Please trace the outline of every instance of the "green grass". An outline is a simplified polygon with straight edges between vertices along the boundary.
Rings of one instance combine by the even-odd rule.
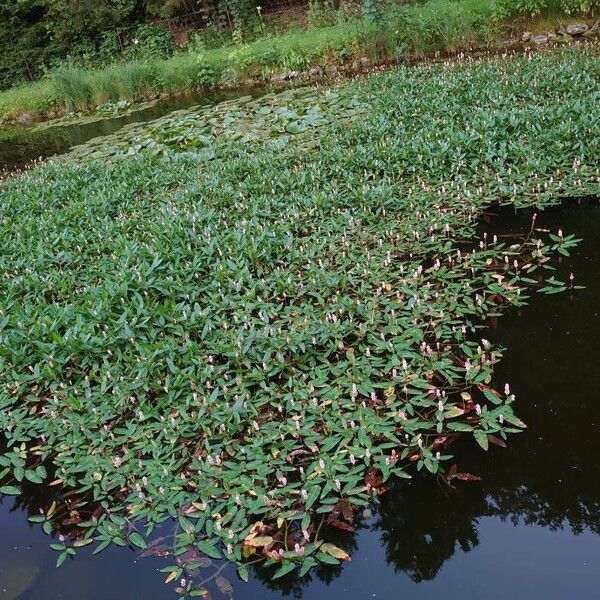
[[[521,57],[404,68],[335,91],[314,90],[225,104],[213,110],[185,112],[122,134],[116,156],[114,137],[88,145],[76,162],[71,157],[8,180],[0,188],[0,296],[0,426],[7,450],[0,457],[0,494],[19,494],[22,485],[55,483],[58,503],[31,517],[48,531],[59,530],[69,509],[86,516],[77,528],[83,538],[53,544],[60,562],[93,539],[101,550],[111,543],[143,547],[156,526],[173,517],[177,563],[165,568],[194,588],[194,566],[185,563],[201,554],[237,562],[244,578],[244,559],[271,560],[277,575],[347,559],[346,550],[320,542],[318,522],[343,500],[356,508],[367,504],[381,481],[424,471],[443,475],[451,460],[441,440],[461,432],[483,448],[522,430],[514,395],[492,376],[502,351],[480,338],[479,323],[508,306],[524,306],[528,291],[562,292],[571,285],[553,277],[552,261],[577,243],[568,233],[534,231],[524,239],[504,242],[475,235],[477,219],[492,202],[543,208],[562,198],[597,194],[600,132],[596,125],[600,86],[597,46]],[[67,489],[69,506],[60,499]]]
[[[92,87],[90,74],[84,70],[79,68],[66,66],[60,68],[53,72],[52,77],[52,83],[56,97],[63,98],[68,108],[75,110],[84,110],[90,106],[92,99]]]
[[[432,0],[427,3],[407,6],[399,12],[398,36],[407,53],[425,56],[434,52],[451,52],[461,49],[467,49],[472,45],[478,45],[493,39],[494,31],[491,20],[492,14],[492,3],[475,0],[466,0],[462,2],[447,2],[443,0]]]

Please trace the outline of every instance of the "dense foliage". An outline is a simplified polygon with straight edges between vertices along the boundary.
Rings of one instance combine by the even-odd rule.
[[[573,14],[595,12],[600,6],[599,0],[497,0],[495,11],[497,17],[501,18],[520,17],[526,16],[534,17],[541,14],[549,12],[562,12],[566,14]]]
[[[268,39],[292,28],[306,27],[316,30],[337,25],[352,20],[380,27],[377,31],[367,31],[366,35],[382,38],[381,43],[389,46],[388,37],[401,28],[404,37],[421,37],[421,45],[427,47],[430,42],[421,30],[425,29],[431,38],[450,37],[460,21],[466,21],[464,28],[481,30],[500,27],[508,19],[546,15],[594,14],[598,7],[598,0],[497,0],[485,3],[485,10],[481,10],[481,2],[470,0],[451,1],[444,4],[419,1],[396,3],[385,0],[306,0],[305,17],[297,18],[293,8],[280,20],[287,24],[283,27],[262,18],[270,12],[271,3],[253,0],[96,0],[8,0],[0,4],[0,89],[38,78],[66,62],[88,67],[100,67],[116,61],[129,60],[154,60],[172,55],[176,50],[235,45],[257,38]],[[404,43],[380,50],[386,59],[403,50]],[[418,18],[404,22],[411,13],[404,8],[415,6]],[[431,4],[431,10],[419,10],[422,4]]]
[[[195,569],[199,553],[235,561],[246,578],[245,560],[253,554],[277,566],[275,576],[349,558],[346,551],[320,539],[318,514],[337,527],[351,528],[353,511],[382,489],[390,476],[408,477],[408,466],[443,474],[450,440],[462,431],[485,449],[524,426],[514,413],[510,387],[493,388],[493,370],[501,351],[475,334],[478,322],[509,305],[522,306],[529,285],[553,294],[570,286],[550,275],[552,255],[567,252],[576,241],[565,233],[536,231],[510,245],[494,237],[475,238],[475,224],[483,208],[494,202],[544,206],[566,196],[598,194],[600,68],[592,47],[575,51],[484,62],[406,68],[339,91],[291,94],[173,116],[163,127],[134,128],[122,136],[89,146],[90,157],[43,166],[2,185],[0,235],[0,424],[8,448],[0,458],[1,494],[17,494],[22,482],[54,484],[58,500],[33,520],[67,532],[66,541],[55,544],[61,562],[86,543],[146,545],[145,537],[166,519],[177,518],[176,563],[166,569],[169,581]],[[268,135],[254,135],[249,123],[259,114]],[[197,592],[192,576],[183,593]]]
[[[93,56],[97,61],[110,62],[124,55],[135,53],[137,43],[141,41],[154,48],[154,54],[169,55],[173,50],[171,34],[162,19],[184,13],[196,13],[203,8],[209,12],[219,6],[219,2],[206,0],[7,0],[0,3],[0,88],[27,79],[40,76],[44,70],[57,64],[69,55],[81,61]],[[233,0],[225,5],[235,14],[245,14],[250,0]]]

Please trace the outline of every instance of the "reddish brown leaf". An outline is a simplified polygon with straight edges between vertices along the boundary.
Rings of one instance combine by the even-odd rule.
[[[140,554],[140,558],[155,556],[163,557],[171,554],[168,546],[163,543],[167,539],[164,537],[159,537],[153,541],[145,551]]]
[[[188,506],[183,508],[179,513],[185,516],[191,514],[192,514],[198,511],[198,508],[192,504]]]
[[[489,434],[488,435],[488,441],[492,443],[503,448],[507,447],[506,443],[501,439],[493,435]]]
[[[151,547],[146,550],[140,554],[140,558],[155,557],[165,557],[170,555],[170,551],[168,547],[164,545],[156,545],[158,546]]]
[[[77,511],[73,511],[70,515],[70,518],[64,520],[62,523],[65,526],[75,525],[81,522],[81,520],[82,520],[80,515]]]
[[[337,505],[342,515],[347,521],[352,522],[354,515],[354,507],[346,500],[341,500]]]
[[[449,476],[448,477],[449,481],[451,479],[457,479],[463,481],[477,481],[481,480],[481,477],[468,473],[454,473],[453,475]]]
[[[234,589],[232,585],[229,580],[224,577],[220,575],[216,577],[215,581],[218,588],[221,593],[228,596],[232,596]]]
[[[354,517],[354,508],[346,499],[342,499],[335,505],[330,514],[327,521],[331,522],[341,516],[348,522],[352,522]]]
[[[298,456],[306,455],[310,455],[312,453],[307,450],[302,449],[298,449],[289,453],[286,460],[290,463],[293,463],[294,458]]]
[[[347,523],[339,519],[334,519],[329,521],[329,524],[339,529],[352,532],[355,531],[353,527]]]
[[[375,487],[381,484],[382,480],[377,471],[374,467],[369,467],[365,475],[365,484],[370,487]]]
[[[197,548],[191,545],[187,548],[186,552],[178,556],[177,559],[178,563],[183,565],[187,564],[191,564],[201,562],[203,557]]]

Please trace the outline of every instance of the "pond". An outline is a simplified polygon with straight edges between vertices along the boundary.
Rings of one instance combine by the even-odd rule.
[[[201,93],[164,99],[138,106],[134,105],[127,111],[114,115],[90,115],[70,120],[64,119],[29,127],[15,128],[3,131],[0,127],[0,172],[20,168],[35,160],[65,153],[73,146],[82,144],[91,139],[112,134],[129,124],[151,121],[174,111],[183,110],[199,105],[210,105],[247,95],[257,96],[265,93],[269,89],[265,86],[256,86],[251,88],[237,88],[233,90],[223,90],[210,93]]]
[[[364,512],[356,533],[337,532],[338,544],[354,549],[351,562],[336,566],[321,566],[300,582],[293,576],[271,582],[270,571],[251,571],[249,584],[238,583],[233,566],[227,566],[219,575],[231,580],[235,599],[320,598],[344,597],[348,600],[406,598],[495,598],[562,599],[571,596],[593,599],[599,595],[600,545],[600,381],[597,376],[596,342],[600,335],[600,284],[597,275],[600,264],[600,203],[596,200],[582,200],[546,210],[538,216],[538,226],[556,231],[559,227],[584,239],[569,259],[564,257],[558,269],[564,280],[571,271],[586,290],[549,296],[534,294],[528,307],[491,322],[485,337],[509,348],[496,373],[498,386],[510,379],[520,415],[529,424],[526,432],[510,438],[508,449],[493,447],[485,454],[473,441],[456,443],[453,450],[459,470],[481,476],[481,481],[457,482],[454,488],[421,473],[409,482],[398,482],[382,497],[380,505]],[[18,499],[5,498],[0,506],[0,598],[15,600],[143,598],[149,600],[176,598],[172,585],[164,585],[163,560],[155,556],[141,558],[138,552],[110,547],[97,557],[86,551],[56,570],[56,554],[48,546],[48,538],[26,518],[48,502],[35,487]],[[505,209],[481,225],[483,231],[500,235],[527,231],[532,213]],[[214,599],[231,595],[226,580],[215,577],[206,585]]]

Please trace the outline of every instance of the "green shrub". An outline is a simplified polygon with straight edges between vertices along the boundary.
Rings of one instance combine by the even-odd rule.
[[[148,59],[157,59],[166,58],[172,55],[175,50],[175,45],[171,33],[165,28],[150,24],[143,24],[138,27],[134,34],[132,42],[128,49],[133,57]]]
[[[194,51],[198,52],[211,49],[217,48],[231,44],[231,36],[228,30],[214,23],[211,23],[203,29],[192,31],[189,35],[189,39],[187,47],[189,51]]]
[[[568,14],[577,13],[585,13],[592,12],[596,10],[600,7],[600,2],[597,0],[562,0],[561,5],[562,9]]]
[[[327,0],[309,0],[307,12],[307,21],[310,28],[318,28],[327,27],[336,24],[337,20],[337,12]]]
[[[497,0],[494,13],[496,20],[503,21],[511,18],[524,17],[534,17],[548,13],[565,13],[567,14],[592,12],[600,7],[600,2],[597,0]]]
[[[367,23],[357,29],[355,37],[351,42],[350,47],[350,55],[355,55],[366,56],[375,61],[380,60],[386,57],[393,56],[398,43],[397,31],[389,24],[382,25],[371,23]]]

